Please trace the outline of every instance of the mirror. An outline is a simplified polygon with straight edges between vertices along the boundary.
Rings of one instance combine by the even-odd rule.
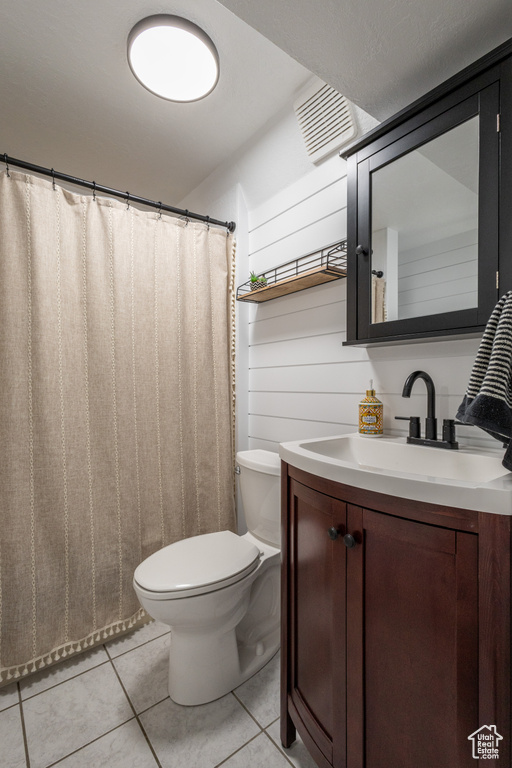
[[[371,172],[372,323],[383,322],[478,307],[478,235],[479,117],[475,116],[418,148]]]

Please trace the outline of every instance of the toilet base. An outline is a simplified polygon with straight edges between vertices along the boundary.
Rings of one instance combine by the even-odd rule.
[[[182,648],[181,638],[171,631],[171,642],[168,689],[170,697],[175,703],[186,706],[195,706],[211,702],[227,694],[243,683],[259,671],[275,654],[279,649],[279,628],[273,637],[269,637],[266,643],[260,642],[251,647],[238,645],[235,630],[218,636],[205,638],[200,636],[193,638],[189,635],[182,640],[186,643],[186,649]],[[189,663],[183,665],[184,651]]]
[[[235,585],[222,591],[226,598],[226,606],[232,605],[232,610],[220,611],[217,604],[219,622],[211,620],[194,631],[190,628],[190,614],[186,613],[189,621],[177,622],[171,626],[171,636],[169,678],[169,695],[176,703],[189,706],[203,704],[224,696],[258,672],[276,653],[280,645],[280,567],[275,557],[271,566],[265,567],[245,592],[244,599],[237,598]],[[212,605],[207,599],[206,604]]]

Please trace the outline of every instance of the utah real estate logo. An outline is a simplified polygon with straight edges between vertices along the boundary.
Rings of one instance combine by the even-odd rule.
[[[483,725],[467,738],[473,741],[472,748],[472,756],[476,759],[499,759],[499,741],[504,738],[498,733],[495,725]]]

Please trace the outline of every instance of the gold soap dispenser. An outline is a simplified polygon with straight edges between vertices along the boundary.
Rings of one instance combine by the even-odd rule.
[[[366,437],[381,437],[383,434],[383,404],[375,395],[375,391],[373,388],[373,380],[370,380],[370,387],[366,392],[366,396],[359,402],[359,435]]]

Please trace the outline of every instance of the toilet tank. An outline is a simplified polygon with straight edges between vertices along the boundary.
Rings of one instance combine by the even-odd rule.
[[[238,452],[236,456],[237,463],[240,468],[240,487],[247,527],[250,533],[255,537],[277,548],[281,548],[280,524],[280,468],[281,464],[279,454],[272,452],[258,449]]]

